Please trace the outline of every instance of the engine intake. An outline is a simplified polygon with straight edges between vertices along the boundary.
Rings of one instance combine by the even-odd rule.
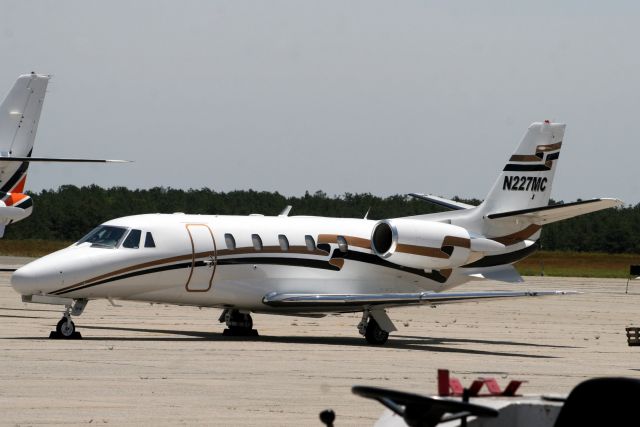
[[[372,250],[380,257],[396,264],[408,267],[424,269],[443,269],[457,267],[467,263],[471,253],[471,238],[467,230],[461,227],[443,223],[409,219],[393,219],[380,221],[373,229],[371,240]]]

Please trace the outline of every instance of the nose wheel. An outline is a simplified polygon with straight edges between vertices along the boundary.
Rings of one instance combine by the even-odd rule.
[[[72,321],[69,313],[65,313],[56,326],[56,330],[51,332],[49,338],[54,339],[82,339],[81,333],[76,331],[74,322]]]
[[[59,335],[64,338],[70,338],[75,332],[75,325],[73,321],[69,318],[63,316],[61,320],[57,323],[55,332]]]
[[[82,339],[80,332],[76,331],[74,322],[72,320],[71,314],[80,315],[86,306],[87,300],[76,300],[73,305],[74,306],[69,305],[65,307],[65,312],[57,324],[55,331],[51,331],[49,338],[54,339]]]

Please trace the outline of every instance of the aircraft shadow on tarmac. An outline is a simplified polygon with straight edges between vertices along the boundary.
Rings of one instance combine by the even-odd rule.
[[[32,309],[18,308],[0,307],[0,310],[5,311],[11,311],[32,312],[49,312],[60,313],[60,309]]]
[[[12,315],[0,314],[0,318],[15,318],[34,319],[48,319],[48,317],[44,316],[32,316],[16,315]]]
[[[277,336],[237,337],[224,336],[222,333],[212,332],[121,327],[81,325],[79,330],[109,330],[174,335],[170,337],[128,337],[116,336],[98,337],[85,334],[83,339],[94,341],[240,341],[308,345],[327,345],[361,347],[372,348],[360,337],[323,337]],[[395,335],[380,349],[418,350],[431,352],[452,353],[530,358],[558,358],[556,356],[498,351],[493,351],[455,347],[456,343],[509,346],[515,346],[555,348],[576,348],[578,347],[549,345],[508,341],[501,341],[431,337],[421,337],[401,335]],[[21,339],[42,339],[42,337],[25,337]],[[454,346],[447,346],[452,343]]]

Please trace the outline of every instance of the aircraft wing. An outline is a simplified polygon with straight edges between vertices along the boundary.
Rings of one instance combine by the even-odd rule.
[[[594,199],[563,204],[520,210],[489,214],[486,218],[493,219],[515,219],[516,217],[527,220],[533,224],[542,225],[605,209],[624,205],[621,200],[609,198]]]
[[[355,307],[381,305],[388,306],[414,305],[421,304],[436,305],[448,303],[466,302],[493,299],[499,299],[521,297],[553,296],[577,294],[579,292],[558,290],[556,291],[496,291],[474,292],[451,292],[392,293],[378,294],[317,294],[283,293],[272,292],[263,297],[263,303],[271,307],[312,308],[320,309],[324,307]]]

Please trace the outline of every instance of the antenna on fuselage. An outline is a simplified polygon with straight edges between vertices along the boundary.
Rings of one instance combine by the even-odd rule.
[[[281,212],[278,216],[281,217],[287,217],[289,214],[292,208],[292,205],[287,205]]]
[[[371,207],[370,206],[364,216],[365,221],[367,218],[368,220],[368,216],[370,212]]]

